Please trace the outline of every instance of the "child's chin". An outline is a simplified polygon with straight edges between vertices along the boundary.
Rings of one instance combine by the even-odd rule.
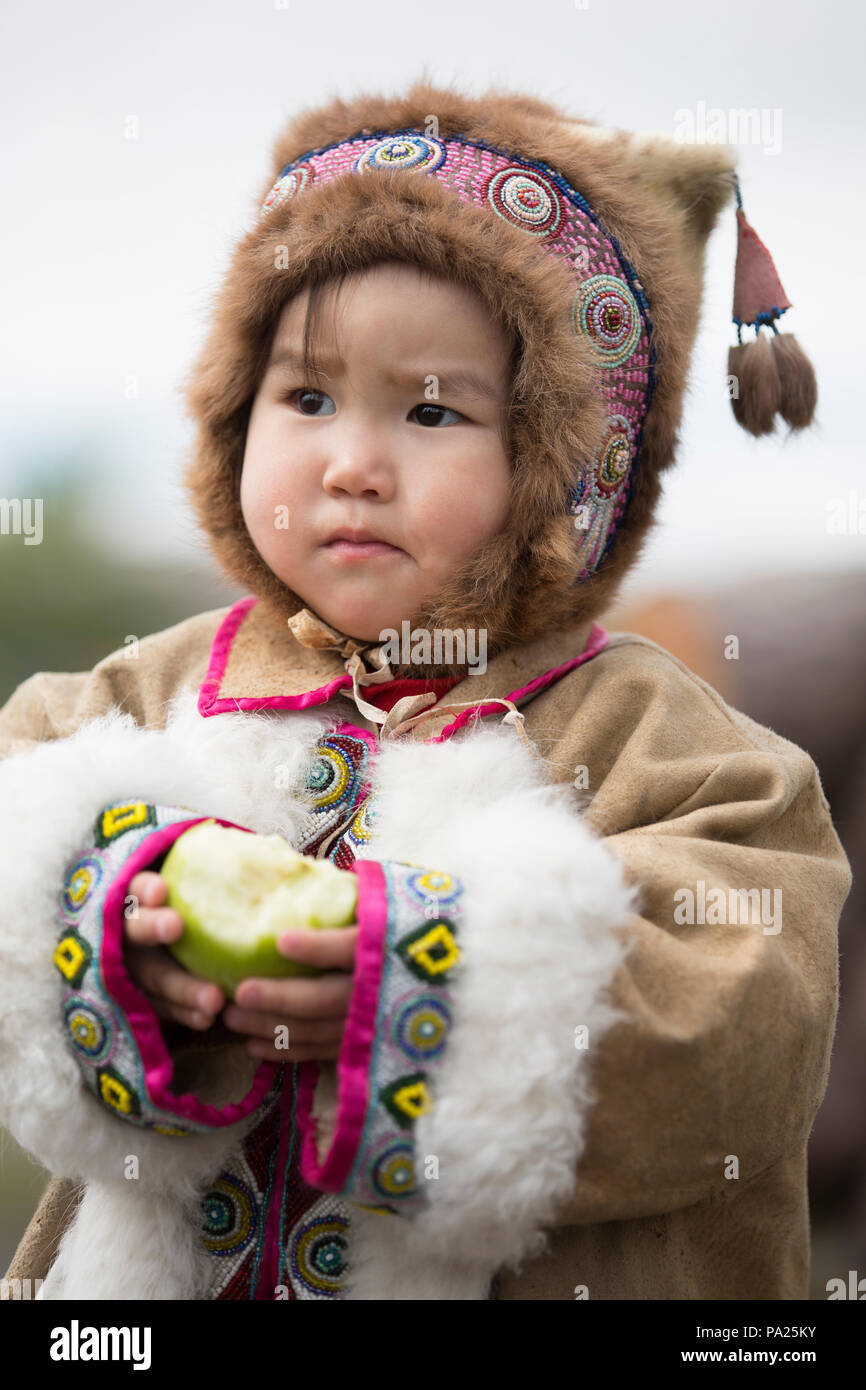
[[[313,612],[327,624],[346,636],[359,642],[368,643],[383,641],[380,635],[387,623],[380,627],[370,622],[369,618],[359,617],[355,611],[344,612],[329,606],[327,613],[309,603]]]
[[[382,635],[388,628],[400,630],[400,619],[394,620],[383,603],[380,611],[373,605],[361,606],[357,601],[343,606],[331,602],[326,611],[311,604],[307,605],[325,622],[347,636],[362,642],[378,642],[384,640]]]

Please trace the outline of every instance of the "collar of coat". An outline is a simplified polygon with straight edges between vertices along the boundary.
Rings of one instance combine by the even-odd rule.
[[[282,628],[254,594],[238,600],[221,621],[212,643],[206,676],[199,689],[198,710],[205,717],[231,711],[271,709],[302,709],[325,704],[335,697],[344,696],[377,731],[382,741],[413,731],[413,739],[426,734],[424,742],[445,741],[470,718],[498,714],[522,733],[520,708],[572,670],[595,656],[608,644],[609,635],[599,623],[587,620],[567,630],[546,634],[525,646],[500,652],[483,667],[469,668],[467,676],[441,680],[395,679],[379,645],[344,637],[305,609]]]

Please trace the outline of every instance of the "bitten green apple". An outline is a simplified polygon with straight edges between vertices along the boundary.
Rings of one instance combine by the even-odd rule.
[[[353,873],[337,869],[329,860],[318,860],[295,851],[279,834],[261,835],[221,826],[209,819],[181,834],[165,857],[160,872],[168,887],[166,906],[178,911],[184,923],[184,934],[167,948],[191,973],[216,983],[231,997],[242,980],[251,977],[290,977],[322,974],[318,968],[291,960],[278,952],[275,942],[284,931],[294,927],[332,929],[353,924],[357,905],[357,879]]]

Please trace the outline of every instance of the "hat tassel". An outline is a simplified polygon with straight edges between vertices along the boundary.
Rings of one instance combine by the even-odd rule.
[[[774,432],[776,414],[786,421],[792,431],[803,429],[812,423],[817,401],[817,382],[813,366],[793,335],[779,333],[775,321],[791,306],[769,252],[745,218],[738,181],[734,175],[737,204],[738,237],[734,292],[733,321],[737,327],[738,343],[729,349],[728,375],[733,384],[731,402],[736,421],[755,437]],[[755,340],[742,344],[742,329],[745,325],[755,327]],[[772,329],[772,336],[761,336],[761,327]]]

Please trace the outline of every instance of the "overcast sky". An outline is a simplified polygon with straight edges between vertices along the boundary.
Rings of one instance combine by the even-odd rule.
[[[365,90],[400,91],[427,65],[434,81],[479,92],[492,83],[523,89],[605,124],[674,133],[679,112],[757,108],[764,114],[764,135],[740,148],[740,179],[746,214],[773,255],[793,307],[780,323],[807,349],[819,373],[819,426],[799,437],[752,440],[735,423],[725,393],[736,231],[733,207],[723,214],[708,248],[706,293],[676,469],[668,474],[661,525],[636,578],[645,587],[674,582],[707,585],[766,569],[863,565],[866,535],[828,533],[828,504],[851,495],[866,509],[861,416],[863,396],[863,18],[854,4],[807,5],[801,0],[731,0],[723,5],[560,0],[313,5],[269,0],[151,0],[146,4],[4,0],[1,35],[4,211],[0,231],[3,302],[0,496],[25,495],[32,461],[63,471],[84,451],[102,478],[91,526],[135,555],[154,546],[189,552],[194,527],[177,482],[190,433],[177,390],[202,340],[209,305],[236,241],[250,222],[276,131],[297,109]],[[138,399],[124,398],[131,377],[138,383]]]

